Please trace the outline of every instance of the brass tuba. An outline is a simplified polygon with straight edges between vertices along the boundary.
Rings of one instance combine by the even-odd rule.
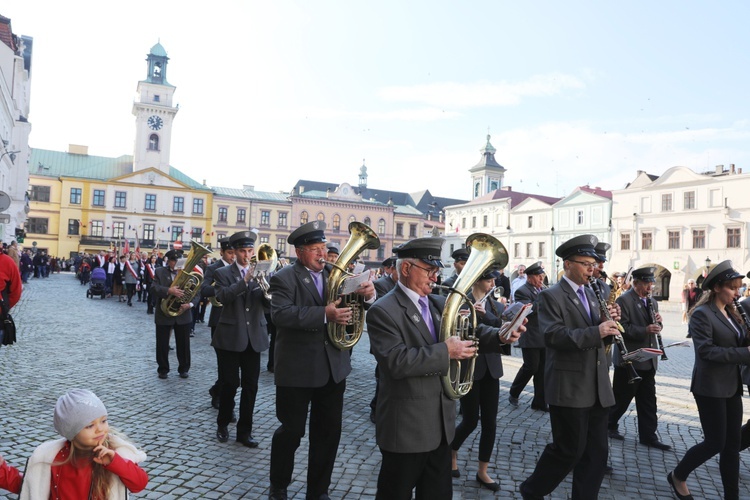
[[[335,263],[328,263],[332,266],[327,283],[326,304],[337,300],[341,286],[346,278],[352,274],[346,269],[364,249],[378,249],[380,245],[379,237],[370,227],[362,223],[354,221],[348,225],[350,237]],[[331,343],[340,350],[351,349],[359,340],[363,332],[365,319],[364,308],[364,300],[361,295],[351,294],[344,297],[339,307],[349,307],[352,311],[351,321],[345,325],[329,322],[327,326],[328,334]]]
[[[266,278],[270,273],[275,271],[278,265],[278,255],[275,249],[269,243],[264,243],[259,246],[255,256],[251,257],[251,262],[255,264],[252,271],[251,271],[253,278],[258,284],[267,300],[271,300],[271,295],[269,291],[270,286]],[[268,264],[261,265],[262,269],[258,269],[258,265],[261,261]]]
[[[203,274],[193,270],[203,257],[212,251],[193,240],[184,266],[173,281],[169,288],[176,287],[183,291],[184,295],[180,298],[172,295],[161,301],[161,310],[165,315],[173,317],[179,316],[182,312],[181,305],[190,302],[199,293],[203,279]]]
[[[452,336],[457,336],[464,340],[479,341],[474,335],[477,325],[476,312],[474,306],[466,294],[472,286],[486,270],[492,267],[503,268],[507,265],[509,259],[507,251],[501,242],[489,235],[481,233],[474,233],[466,241],[466,245],[471,248],[469,257],[462,271],[449,291],[442,314],[440,330],[438,341],[443,342]],[[451,359],[448,374],[442,377],[443,389],[446,396],[454,400],[463,397],[472,389],[476,357],[469,360],[462,379],[462,361]],[[469,305],[469,315],[464,315],[459,312],[465,303]]]

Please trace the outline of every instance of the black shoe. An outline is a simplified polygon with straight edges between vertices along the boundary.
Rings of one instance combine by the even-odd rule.
[[[511,395],[509,395],[509,402],[512,406],[517,407],[518,407],[519,403],[519,399],[518,398]]]
[[[278,488],[271,486],[269,490],[268,500],[288,500],[287,488]]]
[[[624,440],[624,436],[619,433],[617,429],[609,429],[608,432],[608,437],[612,439],[619,440]]]
[[[374,410],[371,410],[369,418],[372,423],[376,423],[376,414]]]
[[[219,393],[218,389],[214,386],[210,388],[208,392],[211,397],[211,406],[215,409],[219,410]]]
[[[257,440],[255,440],[252,436],[246,435],[238,435],[236,439],[237,442],[240,443],[245,446],[251,448],[257,448],[259,444]]]
[[[218,426],[216,433],[216,436],[219,442],[223,443],[227,442],[229,437],[228,430],[226,426]]]
[[[532,411],[533,410],[535,410],[545,412],[549,412],[549,408],[548,405],[544,404],[540,405],[535,404],[531,404]]]
[[[680,500],[693,500],[693,499],[692,495],[688,494],[689,495],[682,495],[678,492],[676,487],[673,481],[673,471],[670,471],[667,476],[667,480],[668,482],[671,486],[676,497]]]
[[[451,477],[456,478],[460,478],[460,469],[452,469],[451,472]]]
[[[167,373],[158,373],[158,377],[161,379],[167,379],[168,376]]]
[[[485,482],[480,478],[478,474],[477,473],[476,478],[476,479],[479,483],[481,487],[486,488],[491,491],[495,492],[499,491],[500,487],[498,483],[496,482]]]
[[[316,500],[330,500],[330,496],[326,493],[324,493],[317,497],[312,497]]]
[[[187,379],[189,376],[188,372],[180,372],[179,375],[180,378]]]
[[[672,449],[672,447],[657,440],[652,440],[654,441],[646,442],[642,442],[640,443],[649,447],[658,449],[664,451],[668,451]]]
[[[127,305],[132,307],[132,302],[128,302]]]

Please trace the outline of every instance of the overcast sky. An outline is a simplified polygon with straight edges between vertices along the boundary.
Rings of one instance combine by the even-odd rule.
[[[132,0],[127,2],[36,0],[3,0],[0,15],[11,18],[14,33],[34,37],[31,99],[32,147],[66,151],[68,143],[88,145],[90,154],[108,156],[132,154],[134,135],[132,108],[137,82],[146,77],[146,53],[159,40],[170,56],[167,75],[180,108],[174,123],[171,164],[208,185],[234,187],[249,183],[264,191],[289,191],[298,178],[356,184],[360,165],[367,163],[370,187],[412,192],[428,188],[434,195],[468,199],[472,191],[468,171],[478,160],[489,128],[498,162],[507,168],[505,184],[516,190],[562,197],[582,183],[617,190],[635,177],[636,169],[658,174],[677,164],[701,171],[732,163],[750,172],[748,85],[750,68],[750,1],[651,1],[613,2],[403,0],[197,1]]]

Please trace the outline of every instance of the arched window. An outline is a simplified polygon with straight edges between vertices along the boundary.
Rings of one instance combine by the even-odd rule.
[[[354,222],[356,221],[356,217],[353,215],[351,215],[348,220],[349,220],[349,223]]]
[[[151,134],[149,138],[149,140],[148,149],[152,151],[158,151],[159,149],[159,138],[157,134]]]
[[[363,223],[369,227],[371,227],[371,219],[369,217],[365,217],[363,221]]]
[[[325,221],[325,215],[321,212],[320,211],[317,215],[317,220],[320,221]]]
[[[341,219],[340,215],[338,214],[334,214],[333,216],[332,223],[332,227],[333,231],[340,231]]]
[[[309,216],[307,211],[302,211],[300,215],[300,225],[303,225],[309,222],[308,221]]]
[[[476,182],[475,184],[474,191],[474,196],[475,198],[480,196],[480,182]]]
[[[385,220],[381,218],[378,223],[378,234],[382,236],[385,235],[386,228],[386,224]]]

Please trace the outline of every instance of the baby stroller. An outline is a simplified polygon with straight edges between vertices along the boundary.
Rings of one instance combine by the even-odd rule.
[[[89,288],[86,293],[87,298],[92,298],[97,295],[104,299],[106,295],[106,273],[103,268],[97,266],[91,273],[91,278]]]

